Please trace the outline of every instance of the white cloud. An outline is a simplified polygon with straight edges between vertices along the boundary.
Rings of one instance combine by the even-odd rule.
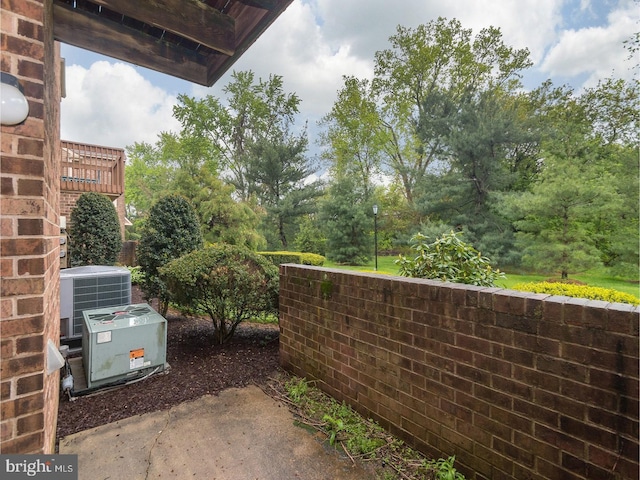
[[[372,59],[362,59],[353,55],[348,44],[344,43],[334,48],[325,36],[325,30],[316,24],[315,12],[309,4],[295,1],[233,66],[233,70],[252,70],[259,78],[267,78],[271,73],[283,76],[285,92],[295,92],[302,100],[302,107],[310,121],[323,115],[330,109],[338,89],[342,87],[342,75],[372,76]],[[230,71],[211,89],[196,88],[193,92],[197,97],[207,93],[221,97],[221,87],[230,82]]]
[[[541,70],[546,72],[552,77],[572,77],[585,74],[589,77],[583,86],[593,86],[601,79],[612,76],[630,79],[632,75],[633,62],[629,61],[629,53],[624,47],[623,41],[630,39],[633,33],[637,31],[640,20],[640,9],[634,1],[623,1],[619,8],[609,13],[606,24],[602,26],[566,30],[561,35],[558,42],[551,48],[540,66]]]
[[[258,77],[266,78],[270,74],[283,75],[285,91],[296,93],[302,100],[303,117],[313,123],[329,111],[342,84],[342,76],[349,75],[364,78],[372,78],[375,52],[389,47],[388,38],[395,33],[397,25],[415,27],[441,17],[460,19],[464,28],[471,28],[476,34],[480,29],[490,26],[500,27],[506,44],[518,48],[529,47],[534,61],[541,59],[562,20],[560,9],[563,0],[460,0],[453,2],[426,2],[422,0],[406,0],[390,6],[389,2],[376,0],[308,0],[293,2],[281,16],[256,42],[234,66],[235,70],[253,70]],[[230,71],[213,88],[194,87],[192,94],[198,97],[208,94],[222,96],[222,87],[230,81]]]
[[[446,2],[428,2],[424,0],[403,0],[396,2],[377,0],[296,0],[233,66],[231,70],[253,70],[257,77],[266,78],[271,74],[282,75],[286,92],[295,92],[301,99],[301,119],[309,122],[310,141],[314,142],[317,121],[329,111],[342,84],[343,75],[372,78],[375,52],[389,47],[388,39],[399,24],[413,28],[441,17],[459,19],[463,26],[476,32],[488,26],[500,27],[506,45],[518,48],[529,48],[535,67],[527,75],[535,78],[550,78],[556,83],[571,83],[577,90],[586,77],[592,83],[609,76],[614,69],[617,76],[631,77],[628,53],[621,45],[638,27],[640,11],[632,0],[572,0],[454,0]],[[62,104],[62,136],[66,139],[118,146],[144,141],[153,142],[161,130],[176,130],[180,127],[171,114],[171,106],[177,102],[174,94],[183,91],[198,98],[207,94],[222,97],[222,89],[230,80],[230,71],[212,88],[179,84],[164,77],[161,83],[141,69],[122,63],[100,61],[89,65],[67,67],[67,97]]]
[[[541,57],[548,42],[553,39],[556,26],[562,21],[561,12],[562,0],[461,0],[445,2],[427,2],[423,0],[405,0],[395,3],[367,0],[317,0],[319,12],[325,22],[323,27],[330,42],[339,43],[346,40],[353,46],[353,51],[362,56],[372,60],[374,51],[389,48],[388,38],[395,33],[397,25],[415,27],[441,17],[460,20],[464,28],[471,28],[475,34],[482,29],[491,26],[500,27],[506,44],[518,48],[529,47],[534,61]]]
[[[76,64],[66,67],[66,96],[61,103],[61,139],[122,148],[133,143],[143,141],[154,143],[160,131],[177,130],[180,124],[172,117],[172,106],[177,102],[176,98],[150,83],[132,66],[118,62],[97,61],[87,69]]]

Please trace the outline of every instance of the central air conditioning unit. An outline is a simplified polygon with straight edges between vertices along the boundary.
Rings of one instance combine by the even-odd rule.
[[[132,305],[83,311],[84,331],[82,343],[82,357],[87,389],[126,382],[165,370],[166,359],[167,320],[147,304]]]
[[[131,274],[127,268],[111,266],[83,266],[60,270],[60,294],[61,344],[77,344],[82,340],[84,310],[131,304]]]

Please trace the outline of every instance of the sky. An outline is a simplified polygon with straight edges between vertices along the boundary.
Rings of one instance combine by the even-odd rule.
[[[578,92],[585,88],[596,86],[599,80],[612,77],[630,79],[637,74],[638,57],[632,58],[623,43],[640,29],[640,0],[395,0],[294,0],[288,8],[213,87],[207,88],[140,67],[63,44],[62,53],[66,63],[66,95],[61,104],[61,139],[124,149],[136,142],[155,143],[161,131],[179,131],[179,124],[171,115],[179,93],[199,98],[209,95],[223,98],[222,87],[228,83],[232,71],[252,70],[257,78],[266,79],[272,74],[283,76],[285,93],[296,93],[301,100],[299,122],[307,121],[310,144],[315,146],[318,130],[317,123],[332,107],[345,75],[372,79],[375,52],[389,48],[388,38],[394,34],[398,25],[413,28],[441,17],[458,19],[464,28],[471,28],[475,34],[487,26],[500,27],[505,44],[515,48],[528,48],[534,66],[526,71],[523,80],[525,88],[533,89],[549,78],[557,86],[568,84]]]

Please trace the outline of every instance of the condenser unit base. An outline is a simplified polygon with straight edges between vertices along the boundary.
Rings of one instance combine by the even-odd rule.
[[[73,385],[68,393],[70,397],[75,397],[82,396],[94,393],[105,392],[116,387],[122,387],[145,379],[153,375],[160,374],[169,374],[170,366],[167,362],[162,366],[158,366],[148,369],[138,370],[128,377],[124,378],[119,378],[111,383],[102,384],[96,387],[88,387],[86,374],[82,357],[74,357],[67,360],[68,364],[73,380]]]

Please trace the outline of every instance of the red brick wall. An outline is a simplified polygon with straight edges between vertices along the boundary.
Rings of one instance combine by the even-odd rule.
[[[302,377],[318,380],[321,387],[339,400],[344,401],[432,457],[455,455],[457,465],[469,479],[546,479],[638,478],[638,410],[639,360],[638,309],[626,305],[403,278],[292,265],[280,266],[280,358],[283,367]]]
[[[0,333],[1,337],[0,376],[1,437],[0,450],[4,453],[49,453],[54,451],[58,398],[59,374],[46,374],[46,344],[50,338],[57,346],[59,339],[59,165],[60,161],[59,128],[60,83],[59,76],[59,49],[52,39],[52,2],[39,0],[2,1],[0,13],[2,31],[0,36],[1,70],[17,76],[24,87],[30,108],[29,117],[21,126],[1,126],[0,169],[2,189],[0,193],[0,266],[2,278],[0,288]]]

